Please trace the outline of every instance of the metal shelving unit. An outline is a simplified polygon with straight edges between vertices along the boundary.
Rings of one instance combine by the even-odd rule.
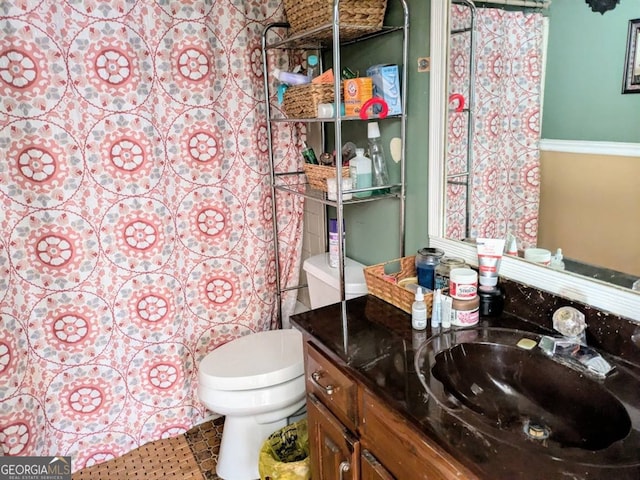
[[[465,238],[471,237],[470,213],[472,204],[471,195],[471,179],[473,163],[473,153],[474,117],[473,110],[475,106],[475,32],[476,10],[475,4],[469,0],[453,0],[452,3],[469,8],[469,14],[470,22],[468,26],[457,29],[452,29],[449,35],[469,35],[469,44],[470,48],[469,59],[469,84],[467,98],[467,106],[460,112],[466,114],[467,122],[467,138],[466,167],[465,171],[452,174],[447,174],[446,178],[447,184],[464,186],[465,190],[466,209],[465,222]]]
[[[397,0],[402,8],[403,16],[401,25],[383,26],[381,30],[371,33],[370,28],[341,22],[339,16],[339,0],[334,0],[333,21],[301,34],[287,35],[288,24],[280,22],[267,25],[263,32],[262,41],[263,66],[267,121],[268,150],[273,201],[273,223],[276,269],[276,279],[278,318],[280,325],[282,320],[281,302],[282,294],[287,291],[302,288],[307,285],[282,288],[280,276],[280,261],[278,252],[277,195],[278,191],[301,196],[308,200],[335,207],[338,227],[339,268],[343,323],[346,318],[344,278],[344,256],[343,245],[344,231],[343,227],[344,205],[379,201],[393,197],[399,201],[400,216],[401,247],[400,256],[404,256],[405,230],[405,155],[407,78],[409,15],[406,0]],[[335,74],[334,88],[337,93],[340,89],[341,50],[344,46],[365,41],[379,36],[392,34],[396,32],[402,36],[402,65],[398,65],[402,91],[402,114],[379,119],[380,122],[395,121],[400,122],[401,153],[399,182],[384,186],[378,186],[365,189],[342,190],[341,182],[337,182],[337,201],[329,200],[324,192],[311,189],[306,182],[304,171],[277,172],[275,164],[272,133],[272,126],[278,122],[299,123],[319,123],[333,129],[334,137],[334,150],[339,153],[342,149],[342,122],[365,121],[358,118],[341,116],[338,108],[333,118],[287,118],[274,116],[271,103],[272,93],[268,68],[268,55],[278,51],[313,50],[332,53],[333,67]],[[344,193],[383,189],[388,188],[391,193],[349,200],[341,200]],[[276,31],[284,34],[284,38],[269,41],[269,34]],[[341,178],[343,168],[341,162],[336,162],[336,177]],[[341,37],[341,28],[348,31],[350,35]],[[323,134],[323,143],[327,146]],[[358,30],[365,32],[359,35]],[[369,120],[377,120],[374,116]]]

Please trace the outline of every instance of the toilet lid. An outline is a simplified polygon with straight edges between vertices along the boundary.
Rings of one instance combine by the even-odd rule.
[[[199,364],[199,383],[203,386],[216,390],[247,390],[266,387],[279,384],[304,374],[304,366],[302,336],[299,331],[291,329],[266,331],[243,336],[221,346],[210,353]]]

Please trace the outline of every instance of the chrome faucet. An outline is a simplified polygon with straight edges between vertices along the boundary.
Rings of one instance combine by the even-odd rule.
[[[590,373],[601,379],[606,377],[614,368],[593,348],[586,345],[586,325],[583,313],[572,307],[560,307],[553,315],[553,327],[562,337],[543,336],[539,344],[540,348],[553,359],[571,368]]]

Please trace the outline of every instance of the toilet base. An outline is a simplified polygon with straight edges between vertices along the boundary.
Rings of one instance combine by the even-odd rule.
[[[292,406],[282,410],[279,417],[284,417],[271,422],[272,418],[265,418],[266,423],[259,423],[260,419],[254,416],[226,416],[225,419],[216,469],[216,474],[224,480],[254,480],[260,478],[258,467],[259,453],[263,443],[273,432],[286,426],[288,417],[299,410],[305,402],[304,398]]]

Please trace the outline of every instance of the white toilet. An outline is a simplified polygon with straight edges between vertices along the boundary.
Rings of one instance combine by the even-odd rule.
[[[329,266],[329,253],[324,253],[310,257],[304,261],[303,268],[306,273],[311,307],[313,309],[340,302],[339,269]],[[365,295],[368,293],[363,269],[364,265],[345,256],[345,299],[349,299]]]
[[[212,411],[225,416],[225,420],[216,471],[217,475],[226,480],[251,480],[260,478],[258,467],[259,451],[264,441],[269,435],[287,424],[287,419],[302,408],[305,403],[305,386],[302,335],[298,330],[287,329],[266,331],[243,336],[219,347],[202,359],[199,365],[198,394],[205,406]]]

